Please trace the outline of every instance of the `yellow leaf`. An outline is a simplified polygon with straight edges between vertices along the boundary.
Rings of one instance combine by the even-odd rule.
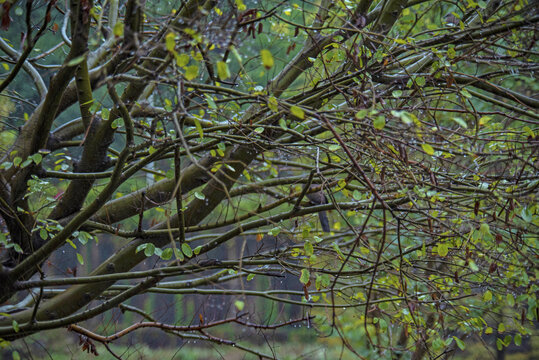
[[[489,116],[484,116],[479,119],[479,125],[481,125],[482,126],[487,124],[492,118]]]
[[[228,67],[226,63],[222,61],[219,61],[217,64],[217,68],[218,76],[221,81],[223,81],[230,77],[230,72]]]
[[[265,68],[268,69],[272,68],[274,64],[274,60],[272,55],[270,51],[265,49],[264,48],[261,52],[262,63]]]
[[[305,118],[305,115],[304,110],[299,107],[294,105],[290,107],[291,114],[298,118],[303,119]]]
[[[186,66],[185,78],[190,81],[191,80],[192,80],[198,76],[198,70],[199,70],[197,65]]]
[[[176,62],[178,66],[182,67],[186,66],[189,62],[190,58],[189,59],[189,55],[185,54],[180,54],[174,53],[175,55]]]
[[[202,61],[203,59],[202,53],[198,52],[191,51],[191,55],[194,60],[198,61]]]
[[[235,2],[237,6],[239,11],[243,11],[247,9],[246,5],[244,4],[242,0],[235,0]]]
[[[422,144],[421,146],[423,150],[427,154],[431,156],[434,154],[434,150],[432,146],[428,144]]]
[[[166,36],[165,39],[166,45],[166,49],[171,52],[174,52],[175,50],[175,40],[176,36],[173,32],[169,32]]]
[[[114,25],[113,32],[114,36],[117,37],[122,37],[124,33],[124,24],[120,22],[118,22]]]
[[[277,99],[273,96],[271,96],[268,100],[267,104],[268,104],[269,109],[273,111],[274,112],[278,112],[278,104]]]
[[[378,130],[382,130],[385,126],[386,122],[384,116],[378,116],[373,120],[373,124],[374,128]]]

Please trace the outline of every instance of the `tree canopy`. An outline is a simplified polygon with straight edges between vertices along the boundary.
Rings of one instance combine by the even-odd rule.
[[[337,337],[348,352],[362,359],[374,353],[383,358],[438,358],[466,348],[466,343],[494,334],[499,351],[513,343],[519,346],[537,323],[539,142],[538,135],[538,3],[534,0],[449,1],[435,0],[250,1],[246,0],[126,1],[5,1],[1,3],[0,164],[0,299],[0,337],[4,344],[39,332],[66,327],[84,337],[83,349],[97,353],[95,343],[107,344],[144,327],[156,328],[183,339],[197,339],[244,350],[262,358],[279,358],[270,345],[264,350],[255,349],[233,335],[213,332],[221,326],[232,325],[262,334],[304,324],[318,334]],[[155,320],[149,312],[128,305],[135,296],[150,294],[196,294],[202,304],[208,295],[222,295],[231,306],[209,319],[194,311],[189,322]],[[121,332],[97,334],[90,321],[117,308],[143,316]],[[297,310],[270,317],[256,304],[284,305]]]

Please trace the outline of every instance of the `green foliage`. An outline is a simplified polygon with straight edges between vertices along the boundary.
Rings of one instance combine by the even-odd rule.
[[[0,217],[0,245],[10,281],[1,302],[15,314],[0,323],[0,336],[9,339],[61,325],[95,301],[99,315],[128,301],[136,283],[145,291],[196,297],[197,305],[180,309],[185,318],[166,320],[169,324],[184,324],[186,318],[199,320],[201,328],[164,329],[174,334],[227,345],[234,341],[230,332],[213,329],[202,308],[209,296],[227,298],[225,306],[233,312],[213,312],[211,319],[233,322],[258,331],[273,329],[265,320],[255,326],[254,319],[271,319],[278,331],[306,322],[326,336],[321,341],[333,349],[344,343],[360,356],[436,358],[449,351],[471,352],[477,337],[493,338],[492,349],[502,350],[526,341],[537,323],[537,236],[539,224],[537,165],[537,83],[532,80],[537,61],[532,5],[525,1],[408,2],[374,2],[370,8],[358,9],[367,1],[280,2],[262,1],[169,2],[171,1],[119,2],[121,11],[114,11],[114,2],[70,9],[59,3],[48,15],[45,7],[29,2],[32,12],[19,5],[1,8],[6,41],[1,45],[4,92],[0,98]],[[78,264],[88,271],[90,279],[62,278],[62,293],[73,306],[55,307],[57,299],[46,281]],[[169,270],[112,284],[99,278],[119,270],[119,279],[141,262]],[[41,286],[47,294],[35,308],[19,305],[17,293]],[[142,312],[149,322],[160,301],[147,293]],[[27,45],[32,47],[24,67],[15,75],[15,65]],[[263,359],[268,349],[243,349]],[[290,282],[282,285],[267,279],[283,276]],[[42,279],[26,282],[38,268]],[[243,320],[245,313],[269,311]],[[289,315],[307,314],[296,323]],[[107,92],[113,85],[121,100]],[[67,244],[72,256],[59,252]],[[105,240],[104,245],[97,250],[97,239]],[[31,42],[44,24],[44,33]]]

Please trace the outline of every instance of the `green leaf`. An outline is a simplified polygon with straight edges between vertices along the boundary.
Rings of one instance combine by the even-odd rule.
[[[20,330],[20,328],[18,322],[15,320],[13,320],[12,323],[12,327],[17,334]]]
[[[434,150],[432,146],[426,143],[421,145],[422,148],[425,153],[431,156],[434,154]]]
[[[84,265],[84,260],[83,256],[79,253],[76,254],[77,258],[77,259],[80,265]]]
[[[302,284],[306,284],[308,283],[310,278],[310,274],[309,270],[305,269],[302,269],[300,279],[299,279]]]
[[[196,129],[199,135],[200,139],[203,139],[204,135],[204,134],[200,121],[195,117],[193,117],[193,120],[195,124]]]
[[[77,238],[81,244],[85,245],[88,241],[88,240],[92,239],[92,235],[84,231],[80,231],[77,237]]]
[[[338,144],[333,144],[328,147],[328,150],[333,152],[338,150],[342,147]]]
[[[499,323],[498,328],[498,333],[501,333],[505,332],[505,328],[506,330],[504,323]]]
[[[535,133],[529,126],[525,126],[522,128],[522,132],[523,130],[527,135],[533,139],[535,139]]]
[[[238,62],[238,63],[242,64],[242,58],[238,51],[234,46],[230,46],[229,48],[232,52]]]
[[[202,248],[202,246],[198,245],[200,246],[198,246],[194,249],[193,250],[194,254],[197,255],[199,254]]]
[[[77,249],[77,247],[75,243],[70,239],[66,239],[66,241],[73,249]]]
[[[22,255],[23,251],[21,247],[19,246],[21,245],[15,244],[13,244],[13,248],[17,253],[21,253]]]
[[[18,350],[17,352],[16,350],[12,352],[12,359],[15,360],[20,360],[21,358],[19,352],[18,354]]]
[[[470,98],[472,98],[472,96],[467,89],[461,89],[460,93],[465,97],[469,99]]]
[[[39,164],[42,160],[43,157],[42,156],[40,153],[36,153],[31,156],[31,157],[35,164]]]
[[[373,120],[373,124],[374,128],[378,130],[382,130],[385,126],[386,122],[384,116],[378,116]]]
[[[489,225],[486,223],[482,223],[480,226],[479,231],[481,235],[481,237],[485,240],[489,240],[493,238],[492,234],[491,234]]]
[[[314,252],[314,248],[312,244],[311,243],[307,241],[304,245],[305,255],[308,256],[312,256]]]
[[[402,96],[403,93],[402,90],[395,90],[392,92],[392,96],[395,98],[398,98]]]
[[[283,130],[287,130],[287,126],[286,121],[284,118],[280,118],[279,121],[279,125]]]
[[[247,276],[247,281],[251,281],[255,276],[256,275],[252,273]]]
[[[164,107],[166,111],[171,112],[173,110],[172,105],[172,101],[170,99],[166,98],[164,99],[165,105]]]
[[[425,86],[426,82],[425,78],[422,76],[418,76],[420,77],[416,77],[415,81],[418,86],[421,87]]]
[[[101,111],[101,116],[103,120],[108,120],[110,115],[110,111],[106,108],[103,108]]]
[[[164,260],[170,260],[172,257],[173,253],[173,249],[172,248],[168,248],[163,250],[161,255],[160,257]]]
[[[70,67],[76,66],[82,63],[85,59],[86,55],[83,55],[79,56],[70,60],[66,65],[69,67]]]
[[[145,249],[144,250],[144,254],[148,257],[154,255],[155,251],[155,246],[151,243],[147,243],[147,245]]]
[[[291,110],[292,115],[298,118],[303,120],[305,117],[305,115],[304,110],[297,106],[294,105],[290,107],[290,112]]]
[[[514,342],[516,346],[520,346],[522,342],[522,338],[520,333],[517,333],[514,337]]]
[[[511,294],[507,294],[506,298],[508,306],[513,307],[515,304],[515,300],[513,295]]]
[[[221,81],[223,81],[230,77],[231,76],[230,73],[228,66],[225,62],[221,61],[218,61],[217,64],[217,68],[218,76]]]
[[[207,102],[210,109],[217,109],[217,106],[212,96],[208,94],[204,94],[205,97]]]
[[[432,347],[434,351],[439,352],[444,346],[445,345],[443,340],[440,338],[436,338],[432,343]]]
[[[196,191],[194,195],[197,199],[201,200],[204,200],[205,199],[205,195],[197,191],[197,193]]]
[[[181,249],[183,253],[184,254],[189,258],[193,256],[193,252],[191,248],[188,243],[184,243],[181,245]]]
[[[30,158],[26,159],[23,163],[22,161],[21,168],[24,168],[31,164],[33,160]]]
[[[258,127],[254,129],[254,132],[259,133],[259,134],[264,132],[264,128],[262,127]]]
[[[437,249],[438,255],[442,257],[443,257],[447,256],[448,252],[448,248],[449,248],[447,244],[443,243],[439,244],[438,243]]]
[[[111,128],[114,129],[118,128],[119,127],[124,125],[124,121],[123,118],[116,118],[111,124]]]
[[[493,296],[490,290],[489,290],[487,291],[486,291],[483,297],[483,301],[486,302],[488,302],[492,300]]]
[[[138,246],[137,245],[136,252],[137,253],[143,250],[147,247],[147,243],[143,243],[145,244],[142,244]]]
[[[459,117],[453,117],[455,118],[450,118],[460,126],[464,128],[466,128],[468,127],[466,121]]]
[[[366,109],[361,109],[363,110],[359,110],[355,115],[356,118],[360,120],[365,118],[368,114],[368,110]]]
[[[175,248],[173,249],[175,258],[181,261],[184,261],[185,258],[183,254],[179,249]]]
[[[272,55],[270,51],[266,49],[262,49],[260,53],[261,54],[262,64],[266,69],[271,69],[274,65],[274,60]]]
[[[465,350],[465,345],[463,341],[457,337],[455,336],[452,337],[454,338],[456,343],[460,350]]]
[[[236,300],[234,303],[235,307],[239,310],[237,311],[242,311],[244,308],[245,304],[244,302],[240,300]]]
[[[46,240],[48,238],[48,234],[46,230],[42,228],[39,233],[41,238],[44,240]]]

